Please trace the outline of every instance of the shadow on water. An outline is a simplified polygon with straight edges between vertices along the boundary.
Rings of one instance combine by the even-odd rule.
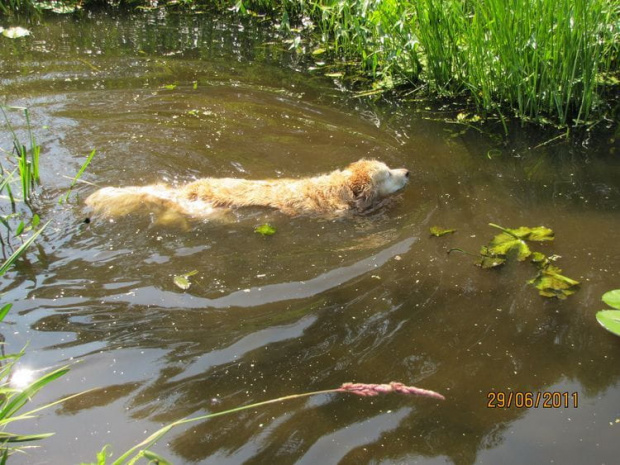
[[[30,342],[26,363],[39,369],[79,359],[70,374],[41,394],[41,402],[92,387],[95,391],[43,416],[36,427],[58,434],[15,463],[76,463],[89,460],[107,443],[119,454],[167,421],[290,394],[334,387],[346,381],[381,382],[396,380],[442,392],[446,402],[388,396],[371,400],[328,394],[219,418],[172,432],[155,450],[180,463],[420,463],[611,463],[616,459],[620,412],[620,341],[599,328],[594,318],[603,292],[619,287],[620,163],[615,143],[606,135],[584,147],[558,142],[535,148],[545,138],[516,127],[508,141],[433,119],[433,110],[348,99],[322,77],[305,73],[296,56],[277,47],[266,29],[201,17],[147,15],[118,19],[94,15],[76,21],[60,18],[32,28],[31,39],[2,43],[0,77],[9,104],[29,106],[44,153],[40,216],[55,219],[34,257],[6,279],[4,301],[15,303],[5,335],[11,348]],[[190,221],[177,227],[157,226],[146,214],[112,222],[95,218],[89,226],[79,226],[88,213],[80,202],[94,187],[81,184],[76,202],[59,207],[55,200],[92,147],[99,152],[84,178],[95,185],[133,185],[165,181],[176,185],[202,176],[295,177],[330,171],[362,157],[378,157],[390,165],[412,169],[411,185],[384,209],[364,217],[336,220],[287,216],[260,209],[236,212],[225,221]],[[495,234],[488,222],[510,227],[547,225],[556,231],[556,241],[538,246],[547,254],[557,254],[567,275],[582,282],[582,289],[567,301],[545,300],[525,283],[535,273],[528,262],[486,272],[473,266],[471,257],[445,253],[454,246],[475,252]],[[553,408],[489,408],[489,392],[566,392],[568,401]],[[187,292],[176,287],[172,276],[198,270]],[[430,239],[428,231],[434,224],[459,229],[454,235]],[[278,231],[269,238],[253,233],[254,227],[269,221]]]

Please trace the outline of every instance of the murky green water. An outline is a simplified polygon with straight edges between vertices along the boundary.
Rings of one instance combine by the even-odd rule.
[[[391,396],[367,399],[344,395],[325,395],[270,406],[174,430],[153,449],[178,463],[425,464],[616,463],[620,430],[620,340],[599,327],[594,317],[604,291],[620,287],[620,162],[616,145],[606,136],[595,136],[582,147],[557,141],[534,149],[545,137],[515,127],[508,141],[441,121],[443,112],[414,106],[382,104],[347,98],[328,79],[307,73],[299,58],[277,48],[266,30],[247,25],[172,15],[115,20],[100,16],[78,20],[58,19],[33,27],[30,39],[0,41],[0,80],[7,104],[28,106],[43,150],[43,186],[38,208],[41,218],[54,220],[28,261],[3,279],[4,301],[15,305],[2,331],[13,352],[29,342],[25,364],[38,370],[81,360],[35,400],[44,403],[88,388],[94,391],[20,428],[28,432],[57,432],[38,449],[13,458],[12,463],[49,464],[88,462],[107,443],[118,455],[169,421],[291,394],[336,387],[346,381],[377,382],[399,381],[442,392],[447,401]],[[294,218],[259,209],[238,211],[230,222],[192,222],[178,229],[155,226],[147,216],[112,222],[95,219],[87,228],[79,225],[88,213],[81,202],[95,187],[79,185],[79,199],[62,207],[55,202],[92,148],[99,151],[84,179],[99,186],[188,181],[200,176],[274,177],[311,175],[332,170],[366,156],[412,170],[412,183],[388,208],[369,216],[335,221],[304,217]],[[556,240],[533,248],[562,256],[558,263],[568,276],[583,281],[582,289],[567,301],[545,300],[525,283],[535,272],[529,263],[512,264],[501,270],[484,271],[472,265],[472,257],[445,252],[454,246],[475,252],[495,234],[489,221],[508,227],[545,225],[556,230]],[[569,403],[550,408],[489,408],[489,392],[569,393]],[[175,287],[172,276],[198,270],[188,291]],[[427,229],[434,224],[459,229],[455,235],[430,239]],[[266,221],[278,228],[275,236],[261,237],[252,230]],[[9,133],[1,132],[0,144],[8,149]]]

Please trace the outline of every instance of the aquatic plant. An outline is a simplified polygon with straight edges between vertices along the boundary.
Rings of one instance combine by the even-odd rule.
[[[197,422],[245,410],[296,399],[323,394],[348,393],[364,397],[382,395],[392,393],[421,396],[445,401],[445,396],[433,391],[405,385],[399,382],[392,382],[388,384],[344,383],[338,388],[291,395],[277,398],[242,406],[219,412],[203,415],[197,417],[182,419],[167,425],[158,430],[141,442],[127,451],[110,464],[115,465],[133,465],[143,458],[151,463],[167,464],[170,463],[160,456],[148,450],[154,444],[176,426]],[[106,465],[110,454],[106,445],[97,455],[97,461],[86,465]]]
[[[316,29],[321,48],[345,63],[355,63],[384,87],[402,84],[440,96],[465,97],[474,103],[480,113],[513,114],[520,118],[542,123],[551,122],[565,126],[581,125],[604,114],[606,97],[613,100],[613,88],[617,86],[620,21],[620,9],[606,0],[403,0],[284,0],[280,2],[260,0],[245,0],[243,12],[252,9],[265,10],[265,2],[274,9],[281,4],[283,22],[311,25],[305,29]]]
[[[0,106],[0,110],[3,115],[5,124],[10,132],[12,139],[13,148],[12,153],[16,162],[21,182],[22,192],[22,201],[29,205],[32,199],[33,189],[40,181],[39,164],[41,147],[37,143],[33,133],[28,109],[24,107]],[[21,111],[25,118],[27,134],[30,147],[21,142],[14,129],[6,112],[7,111]],[[10,194],[12,203],[15,203],[11,193]],[[5,173],[5,169],[3,167],[0,172]]]
[[[0,343],[0,463],[5,463],[9,455],[23,447],[21,443],[28,443],[49,437],[54,433],[34,434],[20,434],[7,431],[8,426],[15,422],[34,418],[36,413],[72,398],[79,394],[73,395],[54,402],[49,403],[25,413],[20,413],[24,406],[42,389],[48,384],[62,376],[69,370],[67,366],[54,370],[37,378],[32,371],[16,367],[19,361],[25,352],[25,348],[14,354],[5,354],[4,343]],[[32,244],[47,225],[46,224],[33,234],[6,260],[0,266],[0,276],[4,275],[10,267],[25,251]],[[2,322],[12,308],[12,304],[5,304],[0,310],[0,322]]]
[[[189,278],[194,275],[198,274],[198,270],[194,270],[187,273],[180,275],[176,275],[173,277],[173,281],[175,285],[184,290],[188,290],[191,285]]]
[[[54,370],[37,378],[28,370],[15,367],[25,352],[23,348],[19,353],[15,354],[2,355],[0,358],[4,364],[0,368],[0,463],[6,463],[8,456],[24,447],[22,443],[28,443],[50,437],[54,433],[29,434],[12,433],[6,429],[16,421],[29,420],[35,418],[37,413],[43,410],[59,404],[80,394],[72,395],[25,412],[21,413],[24,408],[40,390],[69,371],[68,366]],[[5,306],[2,310],[0,321],[4,318],[10,307]]]
[[[452,234],[458,231],[455,229],[448,229],[436,226],[434,226],[429,229],[431,236],[436,237],[440,237],[448,234]]]
[[[59,198],[59,203],[63,203],[67,202],[72,191],[75,186],[82,176],[94,157],[96,153],[96,149],[93,149],[84,162],[73,179],[71,184],[64,197]]]
[[[39,9],[36,0],[2,0],[0,3],[0,14],[7,15],[20,15],[31,16],[39,14]]]
[[[580,283],[561,274],[562,270],[554,264],[558,256],[553,255],[549,257],[539,252],[533,252],[528,244],[528,241],[538,242],[554,240],[554,232],[550,229],[542,226],[533,228],[521,227],[515,229],[505,228],[490,222],[489,226],[499,229],[501,233],[493,237],[487,245],[483,245],[477,255],[458,248],[450,248],[447,253],[456,251],[477,257],[475,265],[485,269],[495,268],[504,265],[510,257],[520,261],[524,261],[529,258],[538,270],[536,276],[526,282],[537,288],[541,296],[548,297],[555,297],[562,300],[573,294],[578,290]]]
[[[39,217],[32,209],[32,203],[34,195],[34,188],[40,183],[39,164],[41,147],[37,143],[32,130],[28,109],[21,107],[10,107],[0,106],[0,110],[4,118],[5,124],[11,134],[12,150],[0,149],[0,151],[7,153],[7,161],[11,165],[9,169],[0,162],[0,194],[5,193],[10,205],[10,212],[6,214],[0,214],[0,223],[4,228],[6,235],[4,239],[0,234],[0,245],[5,258],[7,254],[7,247],[11,250],[11,239],[16,238],[22,238],[23,233],[33,230],[38,226],[40,221]],[[7,115],[7,111],[19,111],[23,114],[26,125],[27,138],[31,147],[21,142]],[[9,266],[18,257],[24,253],[26,249],[40,233],[43,227],[19,247],[20,254],[12,254],[3,266]],[[21,190],[21,198],[15,196],[12,186],[13,182],[19,183]],[[16,207],[22,203],[27,207],[25,211]]]
[[[254,232],[259,234],[263,236],[268,236],[272,235],[276,233],[276,228],[271,225],[267,223],[261,225],[256,227],[254,230]]]
[[[596,313],[597,320],[605,329],[618,336],[620,336],[620,289],[616,289],[605,293],[602,297],[602,299],[606,304],[615,309],[615,310],[602,310]]]

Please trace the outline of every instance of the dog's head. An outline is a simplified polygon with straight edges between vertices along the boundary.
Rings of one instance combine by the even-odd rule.
[[[385,164],[379,161],[362,159],[349,165],[345,171],[349,176],[349,186],[355,198],[355,208],[360,211],[370,208],[376,200],[383,198],[400,190],[408,183],[409,177],[409,171],[403,168],[397,169],[391,169]]]

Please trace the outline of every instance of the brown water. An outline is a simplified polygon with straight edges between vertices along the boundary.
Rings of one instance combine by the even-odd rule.
[[[117,456],[167,422],[291,394],[338,387],[342,382],[401,382],[442,392],[446,402],[392,395],[372,399],[343,395],[324,395],[276,404],[175,429],[153,449],[177,463],[232,464],[377,464],[616,463],[620,433],[620,339],[601,329],[594,318],[604,291],[620,287],[620,161],[611,136],[594,136],[581,146],[559,141],[534,148],[551,136],[514,127],[509,140],[442,121],[445,112],[422,105],[377,103],[346,97],[328,79],[308,73],[299,58],[277,47],[266,29],[200,17],[146,15],[118,20],[102,17],[55,19],[33,28],[30,39],[0,41],[0,80],[7,104],[28,106],[43,150],[43,186],[37,211],[52,222],[35,251],[3,279],[4,301],[15,305],[2,330],[11,351],[29,343],[23,365],[44,370],[79,360],[65,377],[49,386],[35,400],[36,405],[87,389],[95,390],[16,428],[26,432],[56,432],[37,449],[12,458],[11,463],[52,464],[89,462],[106,443]],[[389,207],[363,218],[336,220],[286,216],[261,209],[238,211],[229,222],[191,222],[179,228],[157,226],[146,216],[80,225],[87,214],[81,202],[95,187],[81,184],[75,201],[59,207],[57,199],[92,148],[99,152],[83,179],[101,186],[188,181],[200,176],[295,177],[327,172],[366,156],[413,171],[410,185]],[[546,225],[556,231],[556,240],[533,248],[561,256],[558,262],[567,275],[583,282],[580,292],[565,301],[543,299],[526,282],[535,272],[529,263],[510,264],[501,270],[486,271],[473,266],[471,256],[445,253],[454,246],[475,252],[496,233],[489,221],[508,227]],[[489,408],[489,392],[569,393],[568,403],[551,408]],[[434,224],[459,229],[455,235],[430,239],[428,231]],[[186,292],[174,285],[173,276],[198,270]],[[261,237],[252,230],[267,221],[278,229],[272,237]],[[0,146],[7,149],[10,135],[3,129]]]

